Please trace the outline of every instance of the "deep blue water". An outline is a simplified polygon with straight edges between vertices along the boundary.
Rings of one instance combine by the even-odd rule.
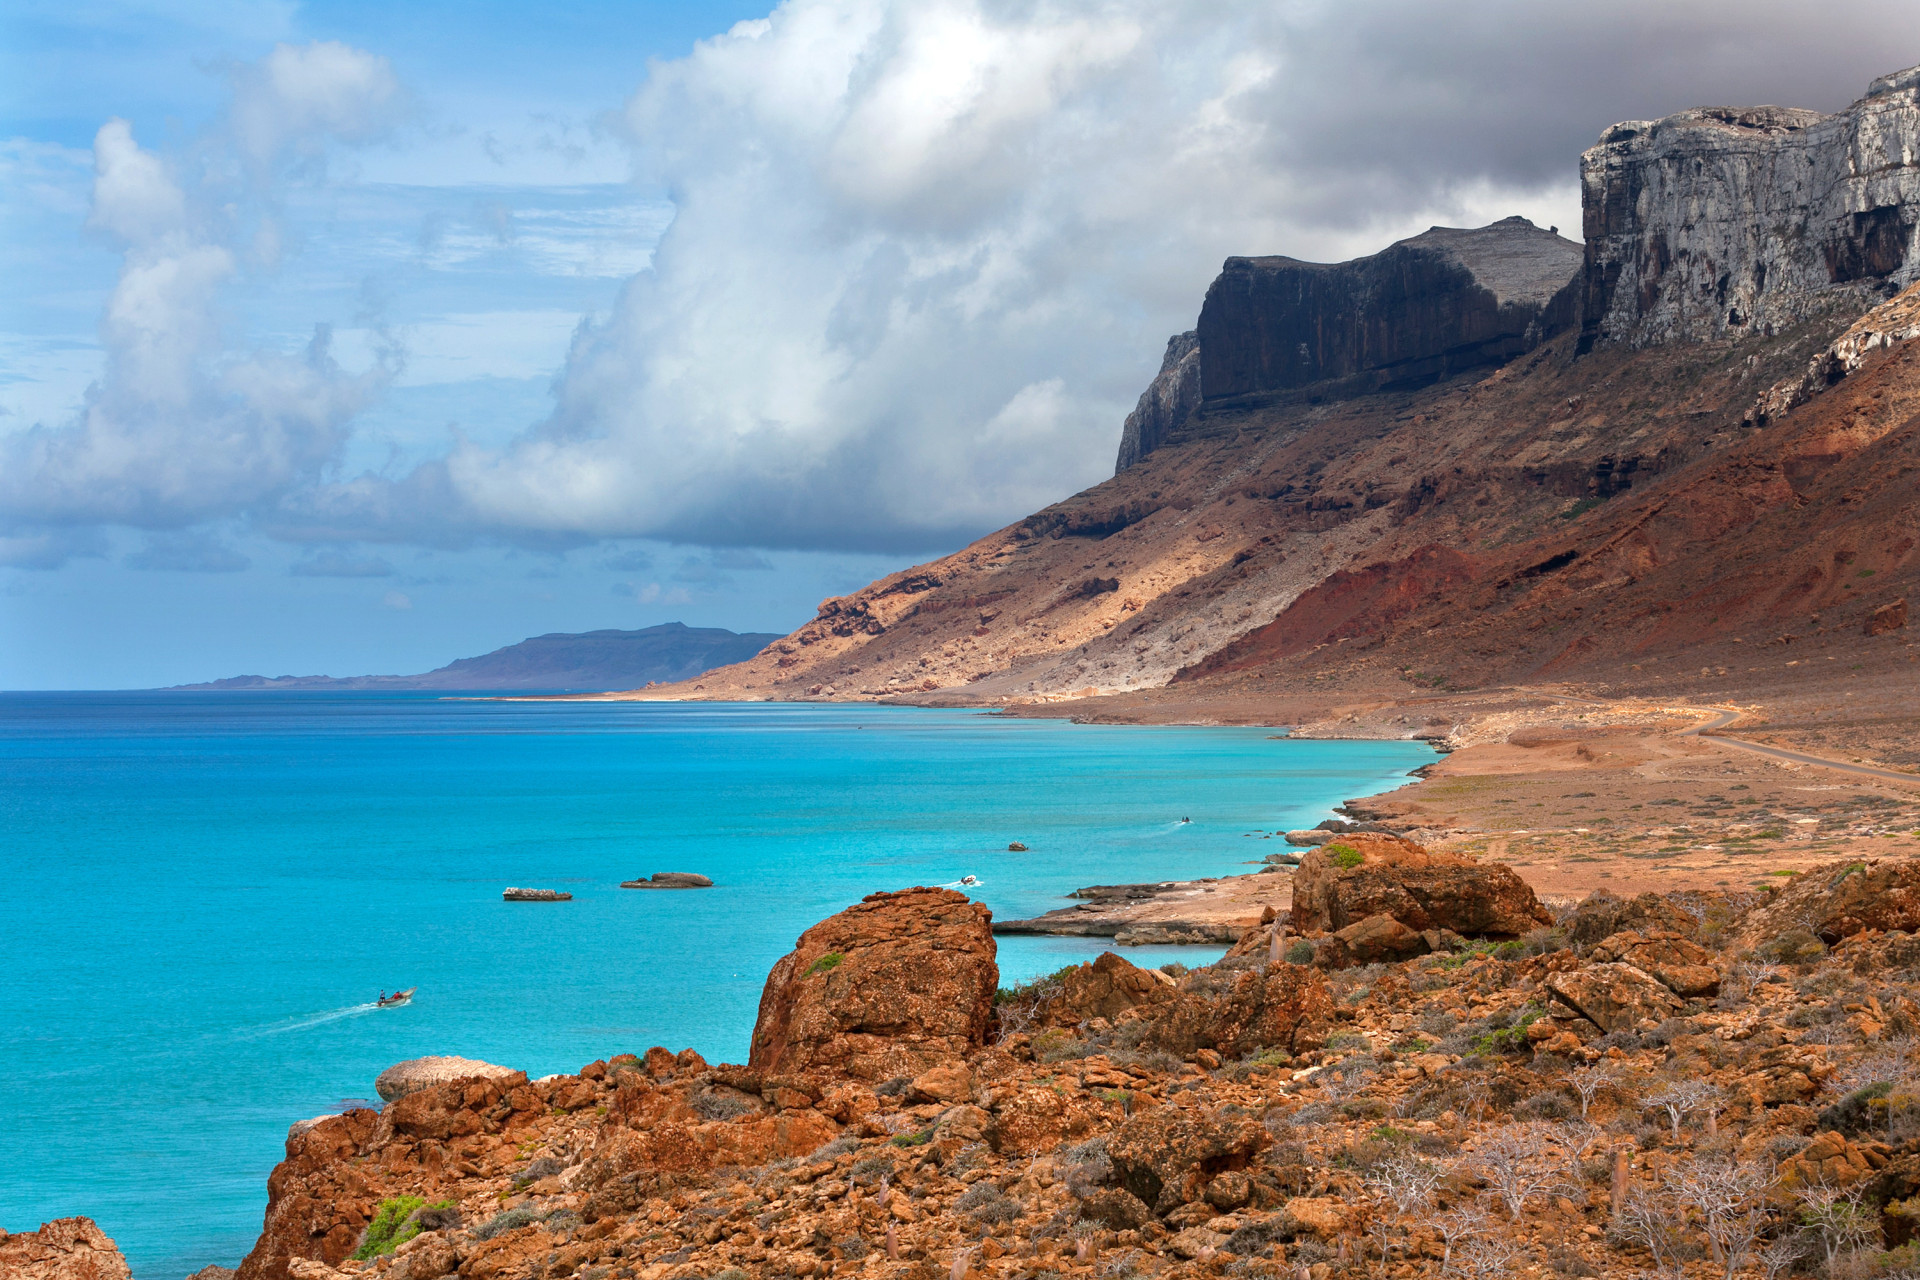
[[[1086,726],[960,712],[844,706],[504,703],[408,694],[0,694],[0,860],[6,892],[0,950],[0,1095],[9,1100],[10,1161],[0,1184],[0,1228],[29,1229],[52,1217],[87,1213],[121,1244],[141,1280],[176,1280],[210,1261],[233,1265],[252,1244],[288,1123],[366,1096],[385,1065],[429,1053],[458,1053],[545,1074],[658,1043],[742,1061],[765,972],[806,926],[875,890],[979,876],[977,896],[1002,917],[1043,912],[1080,884],[1227,873],[1275,848],[1243,834],[1315,822],[1343,799],[1391,786],[1432,755],[1418,743],[1272,740],[1269,730]],[[1005,983],[1094,955],[1099,945],[1070,939],[1004,939],[999,954]],[[719,886],[699,892],[622,892],[617,882],[661,870],[702,871]],[[503,904],[506,885],[567,888],[570,904]],[[1164,948],[1129,951],[1137,962],[1211,958],[1219,952]],[[418,986],[411,1007],[370,1010],[378,989]]]

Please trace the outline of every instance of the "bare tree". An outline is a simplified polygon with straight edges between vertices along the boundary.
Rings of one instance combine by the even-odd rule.
[[[1861,1203],[1861,1188],[1843,1191],[1824,1185],[1802,1189],[1799,1195],[1802,1205],[1801,1218],[1822,1249],[1829,1270],[1836,1258],[1863,1246],[1875,1238],[1879,1231],[1878,1215]]]
[[[1599,1093],[1614,1083],[1616,1079],[1615,1073],[1604,1065],[1592,1065],[1573,1069],[1568,1075],[1568,1082],[1580,1099],[1580,1114],[1583,1120],[1587,1116],[1591,1103]]]
[[[1737,1164],[1728,1160],[1696,1158],[1677,1168],[1666,1187],[1682,1204],[1698,1213],[1715,1261],[1723,1265],[1728,1280],[1746,1265],[1764,1223],[1764,1195],[1772,1180],[1770,1171],[1753,1164]]]
[[[1656,1270],[1669,1274],[1679,1274],[1679,1252],[1686,1240],[1681,1215],[1671,1196],[1663,1190],[1640,1187],[1629,1192],[1622,1203],[1616,1206],[1615,1221],[1618,1228],[1629,1238],[1645,1246],[1651,1254]]]
[[[1711,1104],[1716,1113],[1722,1101],[1720,1089],[1705,1080],[1684,1079],[1672,1082],[1646,1099],[1646,1105],[1664,1110],[1670,1119],[1673,1141],[1679,1142],[1681,1121],[1689,1113]]]
[[[1808,1258],[1808,1244],[1806,1238],[1797,1230],[1770,1242],[1759,1254],[1759,1261],[1766,1280],[1781,1280],[1797,1269]]]
[[[1746,961],[1740,961],[1731,966],[1723,977],[1721,988],[1722,1004],[1731,1007],[1751,1002],[1761,986],[1775,977],[1778,972],[1774,966]]]
[[[1380,1164],[1367,1178],[1368,1185],[1377,1194],[1392,1204],[1397,1215],[1405,1216],[1427,1208],[1443,1175],[1438,1167],[1409,1153],[1400,1153]]]
[[[1455,1247],[1462,1241],[1486,1234],[1489,1224],[1485,1213],[1476,1205],[1469,1205],[1435,1216],[1430,1224],[1441,1236],[1443,1243],[1442,1271],[1449,1269]]]
[[[1528,1201],[1563,1183],[1562,1169],[1553,1147],[1538,1124],[1514,1124],[1501,1129],[1469,1157],[1470,1166],[1490,1183],[1513,1220],[1519,1219]]]
[[[1492,1280],[1495,1276],[1504,1280],[1517,1272],[1516,1260],[1522,1251],[1519,1243],[1508,1236],[1491,1234],[1477,1236],[1467,1241],[1460,1250],[1458,1269],[1464,1274],[1479,1280]]]

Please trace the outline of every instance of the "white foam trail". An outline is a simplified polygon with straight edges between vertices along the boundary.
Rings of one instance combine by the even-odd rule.
[[[937,886],[939,887],[965,891],[979,888],[985,885],[984,881],[975,878],[970,881],[966,880],[958,880]]]
[[[248,1033],[242,1033],[240,1038],[251,1039],[303,1030],[375,1011],[380,1007],[376,1002],[367,1002],[311,1016],[299,1018],[273,1025]]]

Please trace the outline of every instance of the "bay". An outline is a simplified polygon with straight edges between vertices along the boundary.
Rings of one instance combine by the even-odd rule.
[[[256,694],[0,694],[0,855],[8,891],[0,938],[0,1086],[15,1105],[13,1167],[0,1185],[0,1227],[21,1231],[56,1216],[91,1215],[122,1246],[140,1280],[176,1280],[210,1261],[233,1266],[252,1244],[288,1123],[372,1097],[373,1076],[395,1061],[433,1053],[469,1055],[543,1075],[655,1044],[743,1061],[765,972],[805,927],[874,891],[978,877],[972,894],[1004,918],[1050,910],[1078,885],[1236,873],[1278,846],[1249,835],[1317,822],[1343,799],[1392,787],[1432,755],[1421,743],[1279,740],[1271,729],[1096,726],[959,711],[836,705],[505,702],[429,695],[303,692]],[[1003,938],[1003,985],[1097,955],[1099,940]],[[665,870],[703,872],[717,887],[688,892],[623,892],[618,881]],[[1212,960],[1219,948],[1130,948],[1135,963]],[[507,885],[566,889],[569,903],[503,904]],[[412,1006],[374,1010],[375,993],[417,985]]]

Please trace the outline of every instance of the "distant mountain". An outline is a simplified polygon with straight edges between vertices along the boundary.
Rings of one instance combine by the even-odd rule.
[[[628,690],[650,683],[687,680],[705,671],[750,658],[780,636],[762,633],[736,633],[720,628],[691,628],[677,622],[636,630],[600,630],[579,634],[555,633],[533,637],[477,657],[464,658],[424,674],[342,677],[245,675],[199,684],[175,686],[177,690],[524,690],[580,692]]]

